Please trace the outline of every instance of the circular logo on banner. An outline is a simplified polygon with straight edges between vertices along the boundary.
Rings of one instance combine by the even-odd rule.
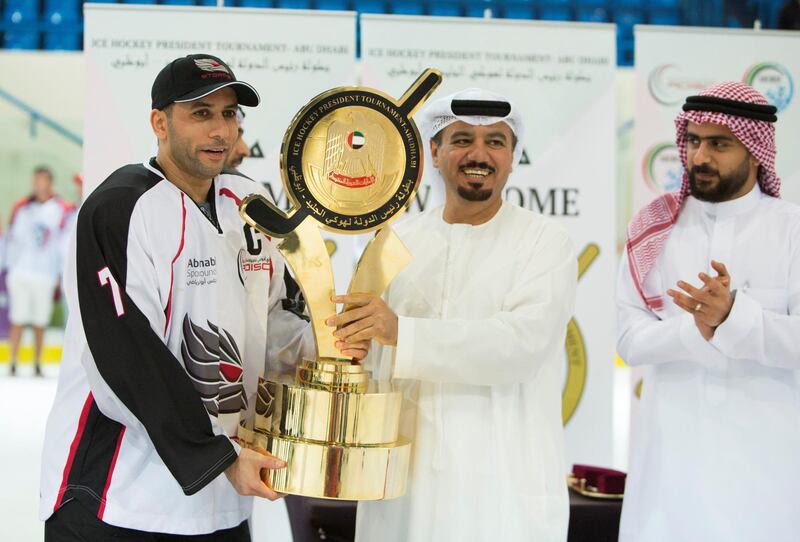
[[[648,77],[648,89],[654,100],[663,105],[670,106],[676,105],[683,101],[686,96],[695,94],[713,82],[697,77],[695,77],[684,74],[678,67],[672,64],[665,64],[657,67],[652,71]]]
[[[785,110],[792,101],[794,93],[794,82],[791,74],[785,66],[777,63],[759,63],[748,69],[744,75],[743,82],[751,86],[763,94],[771,104],[777,108],[778,112]]]
[[[565,426],[576,411],[581,400],[585,389],[587,370],[587,357],[584,339],[576,320],[572,318],[568,324],[565,345],[567,362],[566,369],[566,377],[562,397],[562,421]],[[593,242],[586,246],[578,257],[578,279],[580,280],[592,264],[599,257],[600,249],[598,245]]]
[[[654,145],[646,151],[642,163],[642,176],[648,186],[654,191],[659,194],[676,191],[681,188],[683,170],[678,149],[674,143],[666,142]]]
[[[565,426],[574,414],[582,397],[585,386],[587,365],[584,338],[574,318],[568,324],[566,337],[567,371],[566,380],[562,394],[562,421]]]

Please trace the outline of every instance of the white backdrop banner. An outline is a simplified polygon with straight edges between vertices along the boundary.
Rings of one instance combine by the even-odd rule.
[[[576,316],[570,325],[564,357],[564,410],[567,418],[567,461],[610,465],[612,461],[612,377],[614,358],[614,322],[613,287],[616,266],[615,239],[615,33],[613,25],[588,25],[457,18],[411,17],[364,15],[361,19],[363,84],[399,97],[427,66],[442,70],[444,82],[431,99],[469,87],[482,87],[508,96],[522,110],[527,127],[522,163],[513,174],[504,198],[534,211],[554,216],[568,228],[575,241],[581,268]],[[425,183],[411,207],[411,213],[442,202],[443,192],[428,163]]]
[[[262,104],[255,108],[245,108],[244,139],[251,146],[252,156],[244,161],[240,169],[243,173],[267,186],[279,206],[287,209],[288,203],[282,189],[279,170],[279,151],[284,132],[295,114],[314,96],[332,87],[352,85],[355,81],[355,13],[314,11],[150,6],[126,6],[86,4],[84,41],[87,72],[87,113],[85,122],[84,165],[87,193],[121,165],[143,161],[156,153],[156,142],[149,124],[151,85],[158,72],[173,59],[189,54],[204,52],[217,56],[229,64],[238,78],[252,84],[261,95]],[[337,245],[333,258],[338,291],[345,291],[352,263],[351,238],[340,236],[334,241]]]
[[[800,33],[785,31],[763,31],[733,29],[637,26],[635,30],[636,85],[635,128],[635,149],[638,165],[634,181],[634,211],[666,191],[676,191],[680,186],[682,170],[675,141],[674,120],[687,96],[696,94],[704,87],[723,81],[742,81],[759,90],[778,110],[778,121],[776,125],[777,171],[783,182],[782,197],[800,204],[800,154],[796,150],[800,144],[800,101],[797,97],[797,87],[800,68]]]

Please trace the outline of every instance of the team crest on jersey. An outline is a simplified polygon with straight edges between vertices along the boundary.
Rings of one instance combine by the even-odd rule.
[[[181,353],[185,368],[195,388],[201,396],[203,403],[210,415],[215,416],[221,414],[236,413],[247,408],[247,399],[244,391],[242,358],[237,345],[230,333],[210,322],[207,329],[192,322],[187,313],[184,318],[182,327],[183,335]]]
[[[208,58],[204,58],[200,59],[195,59],[194,61],[197,67],[204,71],[209,72],[221,72],[229,74],[229,70],[222,64],[214,59]]]
[[[35,244],[40,247],[47,245],[50,239],[50,228],[45,224],[39,223],[34,224],[34,234]]]

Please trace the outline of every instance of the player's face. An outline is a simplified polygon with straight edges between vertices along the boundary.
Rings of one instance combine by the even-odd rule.
[[[32,191],[34,198],[40,201],[44,201],[48,199],[52,196],[52,179],[47,173],[36,173],[33,178],[32,187]]]
[[[228,161],[226,165],[227,168],[236,171],[246,157],[250,156],[251,153],[249,148],[243,138],[243,131],[240,126],[238,129],[238,137],[229,155]]]
[[[430,142],[434,166],[438,168],[443,178],[448,192],[456,194],[464,201],[486,201],[499,199],[512,169],[513,161],[513,134],[511,129],[504,121],[485,126],[474,126],[459,120],[444,129],[441,134],[441,143]]]
[[[698,199],[711,202],[720,202],[735,199],[749,192],[756,182],[759,163],[727,127],[710,123],[698,124],[689,122],[687,126],[687,166],[691,194]]]
[[[175,164],[184,172],[198,179],[209,179],[219,174],[225,165],[232,147],[238,136],[238,124],[236,120],[237,100],[235,93],[231,88],[227,87],[192,102],[173,104],[171,111],[167,118],[167,138],[165,144]]]

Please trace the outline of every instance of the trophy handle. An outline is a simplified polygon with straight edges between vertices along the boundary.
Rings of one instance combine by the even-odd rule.
[[[390,226],[382,227],[367,245],[357,265],[348,289],[348,293],[368,293],[378,296],[382,295],[389,284],[403,268],[411,262],[412,258],[410,253],[398,236]],[[346,311],[351,307],[345,307]]]
[[[438,70],[434,68],[427,68],[407,90],[400,99],[398,108],[401,114],[410,117],[418,108],[439,85],[442,80],[442,73]]]
[[[286,214],[265,197],[258,194],[252,194],[243,200],[239,208],[240,216],[250,225],[266,235],[273,237],[285,238],[296,229],[308,214],[307,210],[302,208],[292,210]]]
[[[336,313],[336,307],[331,299],[335,291],[331,261],[317,222],[313,217],[298,210],[287,216],[267,199],[260,195],[251,195],[244,199],[240,206],[240,214],[249,225],[265,235],[284,239],[277,247],[292,270],[300,287],[308,307],[316,342],[317,358],[341,358],[341,353],[335,346],[335,339],[332,329],[325,324],[325,320]]]

